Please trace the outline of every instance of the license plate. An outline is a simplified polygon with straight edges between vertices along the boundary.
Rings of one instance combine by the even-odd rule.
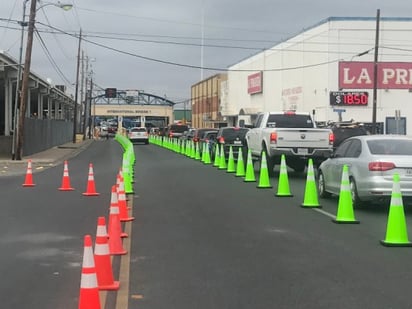
[[[242,145],[242,142],[240,141],[234,141],[234,144],[237,145]]]
[[[308,149],[306,148],[298,148],[297,151],[298,154],[301,155],[307,155],[308,153]]]

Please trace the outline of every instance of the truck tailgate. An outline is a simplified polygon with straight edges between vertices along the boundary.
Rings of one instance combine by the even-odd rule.
[[[318,129],[277,129],[277,147],[293,147],[316,148],[326,148],[330,147],[329,142],[329,135],[330,131],[323,129]]]

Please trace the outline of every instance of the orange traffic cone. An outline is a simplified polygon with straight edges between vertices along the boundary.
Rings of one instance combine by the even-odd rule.
[[[136,218],[132,217],[129,217],[128,213],[128,209],[125,191],[124,188],[124,181],[120,173],[119,172],[118,179],[118,184],[117,191],[118,197],[119,217],[121,222],[133,221]]]
[[[105,217],[99,217],[98,220],[94,256],[96,267],[97,281],[99,290],[118,290],[120,285],[118,281],[114,281],[113,276],[112,265],[109,248],[107,235]]]
[[[101,194],[99,193],[97,193],[95,187],[94,177],[93,170],[93,166],[91,162],[89,165],[88,179],[87,188],[86,192],[83,193],[83,195],[88,196],[96,196]]]
[[[118,207],[110,207],[109,224],[109,242],[108,240],[110,254],[115,255],[122,255],[127,254],[127,251],[123,248],[121,236],[121,226],[119,218]]]
[[[34,181],[33,183],[32,168],[32,161],[30,160],[28,160],[27,170],[26,172],[25,181],[23,185],[23,187],[31,187],[35,186]]]
[[[71,187],[69,175],[68,168],[68,162],[66,161],[64,161],[64,170],[61,187],[58,189],[61,191],[71,191],[75,189]]]
[[[120,212],[118,202],[118,195],[116,187],[116,185],[115,184],[112,188],[111,198],[110,207],[109,213],[112,214],[113,213],[117,214],[117,220],[119,221],[118,226],[120,237],[128,237],[127,233],[122,232],[121,227],[120,216]],[[114,225],[113,219],[115,219],[111,216],[109,216],[109,238],[112,228],[113,223]]]
[[[86,235],[84,238],[84,249],[82,269],[81,278],[80,289],[80,293],[78,307],[80,309],[99,309],[101,308],[98,289],[96,271],[94,259],[93,254],[92,244],[92,240],[90,235]]]

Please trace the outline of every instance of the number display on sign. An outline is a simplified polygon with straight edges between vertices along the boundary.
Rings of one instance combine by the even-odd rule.
[[[340,91],[336,91],[334,92],[330,92],[330,105],[351,106],[367,106],[368,104],[368,92],[352,92]]]

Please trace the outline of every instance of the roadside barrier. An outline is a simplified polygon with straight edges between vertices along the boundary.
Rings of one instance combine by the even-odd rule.
[[[94,178],[93,165],[91,162],[89,165],[88,180],[87,185],[86,192],[83,193],[84,196],[97,196],[101,194],[99,193],[97,193],[96,190]]]
[[[281,155],[281,161],[280,168],[278,186],[276,196],[281,197],[291,197],[293,196],[290,190],[286,160],[285,155]]]
[[[112,265],[109,247],[108,242],[108,234],[107,236],[105,217],[99,217],[98,222],[96,234],[96,239],[95,243],[94,256],[96,271],[98,287],[99,290],[118,290],[120,286],[119,281],[114,281]]]
[[[242,148],[239,148],[237,162],[236,167],[236,171],[235,176],[238,177],[244,177],[245,175],[245,168],[243,159]]]
[[[33,180],[32,167],[32,161],[30,160],[28,160],[27,170],[26,171],[25,182],[23,183],[23,187],[34,187],[35,185]]]
[[[231,147],[230,145],[229,149],[229,153],[227,167],[227,173],[234,173],[236,172],[234,158],[232,145]]]
[[[78,306],[79,309],[101,309],[99,294],[95,264],[92,245],[92,240],[90,235],[84,235],[84,249],[82,267],[80,289],[79,301]]]
[[[256,181],[255,176],[254,169],[251,152],[249,148],[247,158],[246,170],[245,175],[244,182],[254,182]]]
[[[307,176],[305,188],[304,199],[303,204],[302,202],[301,207],[308,208],[320,208],[321,206],[318,201],[318,196],[315,179],[313,165],[313,160],[309,159],[307,170]]]
[[[68,167],[68,162],[66,161],[64,161],[64,168],[62,180],[61,187],[57,189],[61,191],[72,191],[75,189],[71,187],[71,186]]]
[[[333,222],[338,223],[359,223],[359,221],[355,219],[351,194],[349,178],[348,165],[343,165],[341,184],[339,196],[337,215],[335,219],[332,219]]]
[[[257,187],[258,188],[272,188],[272,186],[270,183],[268,170],[267,165],[266,154],[264,150],[262,153],[260,168],[259,177],[259,181]]]
[[[399,174],[395,173],[393,176],[393,183],[387,226],[385,239],[380,241],[382,245],[392,247],[400,246],[398,247],[412,246],[412,243],[409,241],[403,204],[402,196],[400,188],[400,179]]]

